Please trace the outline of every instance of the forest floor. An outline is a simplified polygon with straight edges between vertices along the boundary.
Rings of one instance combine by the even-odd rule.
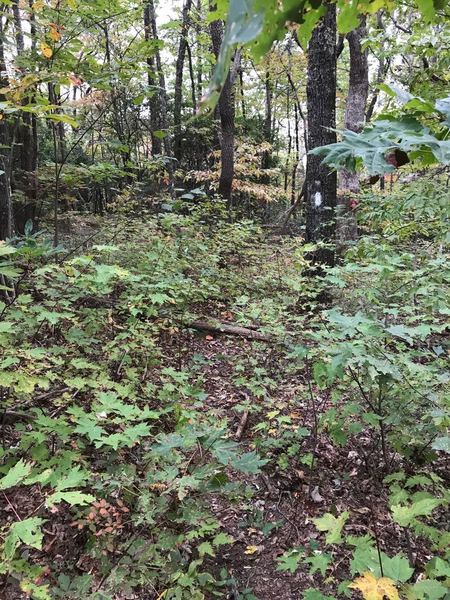
[[[432,556],[428,543],[411,537],[393,521],[388,504],[388,490],[382,482],[385,472],[377,438],[369,427],[349,436],[340,444],[332,443],[327,429],[318,425],[326,411],[347,401],[345,394],[336,400],[331,389],[316,387],[309,363],[295,363],[280,337],[264,342],[219,333],[201,332],[173,325],[180,322],[179,312],[167,327],[167,319],[152,330],[160,354],[158,363],[150,368],[138,353],[147,351],[142,341],[128,353],[145,366],[138,379],[158,387],[165,368],[192,374],[193,380],[202,382],[203,394],[193,405],[212,422],[226,423],[229,439],[237,441],[244,451],[260,453],[267,461],[261,472],[244,474],[227,466],[228,479],[244,488],[244,495],[228,496],[212,494],[205,502],[232,543],[221,546],[215,557],[205,556],[205,568],[218,577],[222,568],[233,578],[224,597],[247,600],[299,599],[309,588],[317,588],[334,597],[338,583],[347,579],[351,554],[344,546],[328,546],[312,520],[328,513],[339,515],[348,510],[347,535],[376,537],[378,552],[405,555],[412,565],[424,565]],[[245,242],[229,239],[227,248],[223,248],[224,231],[217,234],[219,275],[212,277],[221,290],[202,302],[194,295],[182,309],[186,313],[276,332],[295,327],[295,343],[304,343],[302,332],[308,330],[310,321],[331,307],[317,302],[315,292],[299,292],[295,281],[297,240],[268,237],[252,239],[252,231],[245,232]],[[52,571],[68,565],[82,573],[100,573],[99,561],[91,560],[84,550],[86,538],[74,529],[73,518],[57,507],[46,512],[43,552],[36,553],[36,562],[49,568],[38,580],[45,583]],[[115,326],[123,337],[124,310],[131,305],[128,299],[117,301],[125,286],[121,284],[106,293],[92,295],[91,300],[64,300],[65,311],[75,304],[106,327],[102,335],[113,335]],[[24,515],[40,514],[45,497],[42,487],[36,486],[30,495],[29,488],[17,487],[0,495],[2,521],[6,523]],[[170,237],[158,228],[136,234],[124,229],[113,241],[126,254],[121,265],[127,269],[141,250],[148,252],[149,243],[156,244],[155,230],[165,244]],[[138,369],[126,363],[127,349],[121,360],[108,358],[105,348],[112,339],[103,338],[103,347],[90,357],[85,350],[71,344],[69,350],[90,361],[96,360],[120,382],[125,376],[133,378]],[[200,287],[209,267],[202,262],[211,249],[200,247],[205,254],[195,265],[188,256],[180,267]],[[33,335],[32,342],[53,349],[69,331],[52,326]],[[59,397],[40,402],[47,415],[59,417],[79,393],[68,397],[65,387]],[[135,590],[113,593],[114,600],[131,599],[154,600],[163,598],[162,591]],[[0,597],[9,600],[29,597],[19,591],[12,579],[5,580]],[[18,443],[18,435],[8,426],[3,436],[4,447]],[[177,261],[187,237],[171,239]],[[444,476],[449,462],[442,456],[433,469]],[[401,458],[392,453],[392,470],[403,467]],[[119,461],[135,460],[125,447]],[[309,556],[306,561],[296,560],[295,552]],[[59,290],[67,289],[55,278],[52,284]],[[85,386],[78,398],[90,398]],[[161,276],[152,271],[157,286],[161,284]],[[71,378],[66,386],[82,385]],[[90,459],[95,470],[97,458],[94,453]],[[57,597],[70,598],[79,596],[61,593]],[[192,400],[182,400],[190,411]],[[285,569],[279,569],[285,555]],[[55,293],[48,295],[54,303]]]
[[[356,536],[376,533],[381,551],[391,555],[401,552],[414,556],[414,561],[424,562],[428,558],[426,547],[412,547],[391,518],[388,508],[388,495],[382,484],[383,468],[370,454],[373,448],[373,441],[367,433],[355,437],[343,446],[333,445],[325,434],[307,439],[301,452],[309,451],[315,456],[312,468],[299,464],[280,469],[275,462],[282,449],[270,452],[272,461],[261,474],[245,477],[231,470],[228,474],[231,481],[244,482],[251,488],[251,495],[246,502],[231,503],[214,500],[210,506],[224,529],[236,541],[211,562],[213,573],[223,567],[237,580],[236,590],[250,589],[258,600],[298,600],[306,589],[320,586],[323,591],[333,594],[336,582],[345,579],[350,554],[341,553],[335,557],[324,584],[323,573],[310,574],[308,565],[299,566],[292,572],[280,572],[278,560],[286,551],[314,546],[317,556],[327,550],[312,520],[329,511],[338,514],[349,510],[350,519],[346,526],[348,533]],[[304,427],[314,432],[314,418],[320,419],[322,414],[333,405],[328,394],[312,386],[315,408],[310,397],[303,401],[310,373],[300,370],[293,376],[286,367],[286,357],[275,347],[262,343],[222,335],[192,334],[173,341],[176,357],[184,365],[190,364],[194,355],[204,355],[207,364],[202,368],[206,394],[205,409],[228,424],[232,437],[237,434],[241,445],[249,450],[255,449],[255,427],[265,419],[274,424],[267,434],[273,441],[282,440],[284,432]],[[280,382],[271,397],[257,398],[232,381],[232,364],[248,364],[249,355],[267,370],[267,375]],[[244,416],[241,405],[244,399],[251,408]],[[279,428],[275,419],[282,422],[284,416],[287,422]],[[227,317],[232,320],[231,311],[225,310]]]

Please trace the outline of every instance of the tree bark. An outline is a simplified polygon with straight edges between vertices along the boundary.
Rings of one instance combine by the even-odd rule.
[[[222,89],[218,104],[221,126],[221,168],[218,191],[221,196],[228,201],[228,205],[231,206],[232,196],[232,188],[234,176],[234,144],[235,122],[235,107],[233,89],[233,83],[229,71],[224,85]],[[221,21],[215,20],[210,25],[211,36],[214,55],[218,58],[223,35],[223,27]],[[235,76],[239,70],[235,68]]]
[[[300,158],[299,131],[299,112],[300,106],[296,102],[294,105],[294,122],[295,126],[294,133],[294,138],[295,150],[294,163],[292,167],[291,186],[291,206],[295,203],[297,191],[297,172],[299,164]]]
[[[180,38],[178,49],[176,64],[174,98],[174,126],[175,130],[174,137],[174,156],[179,161],[181,160],[182,148],[181,114],[182,110],[183,74],[185,58],[187,50],[188,42],[187,36],[190,24],[190,13],[192,5],[192,0],[185,0],[182,11],[182,18]]]
[[[384,82],[390,66],[390,57],[383,57],[384,47],[384,41],[382,41],[381,51],[381,55],[379,59],[379,65],[378,70],[374,84],[374,89],[370,100],[368,104],[366,115],[366,122],[370,121],[373,115],[378,99],[380,90],[378,86]],[[385,31],[385,28],[382,17],[382,13],[380,10],[377,15],[377,26],[379,30]]]
[[[149,100],[151,134],[152,142],[152,155],[158,155],[162,154],[163,146],[166,155],[170,155],[171,150],[170,143],[170,137],[166,135],[163,142],[154,132],[168,129],[167,112],[167,96],[164,73],[162,67],[161,55],[157,44],[153,53],[147,58],[148,72],[148,84],[150,89],[153,92]],[[154,0],[147,0],[144,7],[144,33],[146,42],[152,40],[157,43],[159,40],[156,23],[156,15],[155,11]]]
[[[243,75],[243,71],[242,67],[241,67],[238,74],[239,78],[239,89],[241,104],[241,112],[243,119],[246,119],[246,110],[245,99],[244,86]]]
[[[25,224],[28,220],[34,221],[36,215],[37,181],[37,149],[36,116],[26,112],[22,112],[19,117],[13,149],[13,179],[12,184],[14,189],[19,189],[28,201],[24,203],[17,203],[14,207],[14,218],[17,231],[23,232]],[[13,0],[12,6],[17,55],[20,60],[25,48],[21,14],[18,0]],[[33,97],[23,97],[22,103],[25,107]],[[35,38],[35,28],[31,27],[31,36]],[[25,74],[24,69],[19,67],[21,74]]]
[[[365,121],[365,113],[369,89],[368,70],[368,51],[362,49],[362,42],[366,35],[366,19],[362,17],[359,27],[349,33],[347,37],[350,54],[350,65],[349,84],[345,116],[345,128],[358,133],[363,129]],[[355,210],[356,206],[351,206],[355,196],[360,191],[359,175],[345,170],[340,173],[339,184],[340,189],[337,202],[336,219],[336,244],[338,253],[344,252],[348,244],[357,238],[357,226]]]
[[[187,50],[189,70],[190,75],[191,87],[191,91],[192,105],[193,117],[196,113],[197,102],[196,97],[196,84],[194,71],[192,54],[191,49],[189,43],[187,45]]]
[[[309,46],[308,55],[307,108],[308,116],[308,150],[336,142],[336,74],[336,8],[334,4],[328,4],[326,13],[313,32]],[[313,243],[321,241],[330,243],[334,242],[335,225],[334,218],[337,190],[337,178],[335,172],[331,172],[329,168],[322,164],[322,157],[308,155],[307,160],[305,193],[306,207],[306,240]],[[334,252],[332,248],[320,248],[314,254],[313,258],[317,264],[334,265]]]
[[[11,153],[12,133],[9,121],[5,117],[0,120],[0,241],[12,236],[14,232],[13,209],[11,190]],[[4,16],[0,15],[0,86],[3,88],[9,85],[7,74],[4,50],[4,40],[3,17]],[[5,5],[1,3],[0,9],[5,11]],[[4,101],[5,97],[0,94],[0,101]]]
[[[265,107],[264,130],[264,140],[269,143],[272,143],[273,134],[272,123],[272,119],[273,113],[272,109],[273,89],[271,78],[269,69],[265,74]],[[268,150],[263,152],[261,168],[265,169],[270,167],[271,152]]]
[[[285,165],[284,182],[284,191],[287,192],[288,188],[289,170],[291,155],[292,146],[291,123],[290,93],[290,89],[288,87],[286,97],[286,109],[287,131],[287,137],[288,141],[287,148],[287,153]]]
[[[200,100],[203,94],[203,65],[202,52],[201,39],[202,25],[201,27],[203,13],[202,6],[202,0],[197,0],[196,9],[196,24],[195,28],[196,34],[196,61],[197,83],[197,95]]]
[[[120,144],[119,154],[121,159],[122,168],[127,175],[125,178],[125,183],[131,183],[131,178],[129,174],[130,170],[130,161],[131,157],[130,142],[130,137],[127,133],[126,112],[123,101],[121,86],[113,80],[113,66],[111,48],[112,48],[109,29],[110,25],[106,22],[105,24],[100,26],[104,34],[105,52],[106,63],[108,66],[110,91],[112,111],[112,125],[115,133]],[[64,145],[59,153],[64,157]]]

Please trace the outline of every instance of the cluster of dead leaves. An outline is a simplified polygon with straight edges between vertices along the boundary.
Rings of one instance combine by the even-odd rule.
[[[87,518],[78,520],[71,524],[81,530],[87,527],[93,532],[96,537],[103,536],[109,534],[118,534],[124,527],[122,520],[124,514],[129,513],[129,510],[119,498],[115,505],[110,503],[104,499],[93,503],[87,516]]]

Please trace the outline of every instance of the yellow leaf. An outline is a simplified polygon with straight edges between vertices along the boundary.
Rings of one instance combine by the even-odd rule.
[[[70,8],[74,10],[76,10],[77,6],[76,0],[67,0],[67,3]]]
[[[399,595],[394,583],[391,579],[384,577],[378,579],[370,572],[365,572],[362,577],[357,578],[347,587],[359,590],[362,594],[365,600],[384,600],[384,598],[388,598],[390,600],[399,600]]]
[[[247,545],[245,552],[244,550],[244,554],[249,555],[255,554],[259,550],[258,546],[250,545],[248,547]]]
[[[60,40],[61,38],[61,34],[58,29],[57,25],[53,24],[50,24],[50,38],[56,42]]]
[[[43,9],[45,3],[44,0],[37,0],[33,3],[32,8],[32,10],[36,12],[38,12]]]
[[[53,52],[52,48],[49,45],[44,42],[43,41],[40,45],[40,47],[42,54],[45,58],[49,59],[53,56]]]

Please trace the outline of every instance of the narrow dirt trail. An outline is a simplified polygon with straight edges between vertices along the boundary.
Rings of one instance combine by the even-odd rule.
[[[234,542],[208,563],[214,573],[224,567],[235,580],[235,597],[264,600],[301,598],[306,589],[325,585],[331,595],[335,590],[334,582],[342,579],[342,571],[347,565],[348,556],[341,555],[334,557],[325,577],[320,572],[310,573],[309,564],[300,564],[294,573],[279,571],[279,559],[285,552],[295,548],[306,548],[319,556],[325,549],[323,538],[311,521],[329,511],[340,513],[348,509],[351,516],[346,528],[350,534],[361,535],[370,532],[375,518],[381,546],[385,551],[396,536],[386,510],[386,499],[380,495],[350,442],[343,448],[332,446],[325,436],[318,438],[316,444],[311,433],[314,424],[305,372],[285,375],[286,359],[274,346],[222,335],[213,336],[195,333],[184,336],[182,363],[187,364],[202,358],[201,372],[207,397],[203,402],[209,413],[228,423],[230,438],[234,438],[242,423],[243,408],[248,409],[248,418],[240,440],[243,449],[262,451],[269,460],[260,474],[243,477],[232,471],[228,473],[230,481],[247,486],[247,500],[234,503],[213,499],[211,505],[213,512]],[[265,375],[276,382],[273,390],[268,388],[257,398],[236,376],[236,364],[240,374],[245,373],[248,381],[260,369],[265,369]],[[293,455],[285,465],[286,434],[290,443],[298,433],[298,461]],[[329,408],[329,397],[314,389],[315,399],[320,410]],[[315,458],[312,468],[302,463],[302,458],[313,450]]]

